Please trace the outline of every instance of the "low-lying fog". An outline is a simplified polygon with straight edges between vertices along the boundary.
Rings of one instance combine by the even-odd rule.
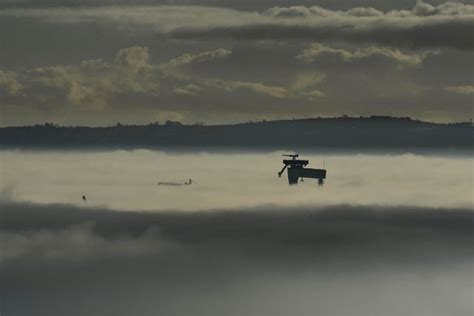
[[[53,152],[0,150],[0,314],[9,316],[38,315],[52,316],[199,315],[331,315],[470,315],[474,314],[473,291],[474,259],[473,162],[473,158],[406,155],[304,155],[315,169],[324,165],[329,170],[325,187],[320,187],[312,180],[290,187],[285,176],[278,178],[277,173],[281,168],[281,153],[254,154],[169,153],[145,150],[100,152]],[[157,182],[190,179],[194,184],[185,186],[157,186]]]
[[[277,173],[282,167],[281,152],[262,154],[243,153],[221,154],[198,153],[178,154],[144,150],[107,152],[82,152],[0,151],[1,159],[0,177],[3,194],[17,200],[45,203],[57,203],[84,204],[81,196],[86,195],[88,206],[105,206],[117,209],[146,209],[153,210],[168,209],[185,210],[250,207],[264,204],[281,205],[319,205],[352,204],[404,205],[446,207],[472,207],[473,181],[473,159],[410,155],[306,155],[300,158],[311,160],[309,167],[320,168],[324,165],[328,172],[328,178],[324,187],[317,187],[315,180],[309,179],[297,186],[288,187],[286,173],[279,179]],[[159,181],[171,182],[190,178],[194,181],[191,186],[156,186]]]

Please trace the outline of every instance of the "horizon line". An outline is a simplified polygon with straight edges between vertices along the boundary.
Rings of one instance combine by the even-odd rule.
[[[192,123],[183,123],[179,121],[170,120],[166,120],[160,123],[160,121],[156,121],[147,123],[126,123],[118,122],[114,124],[106,125],[98,125],[94,126],[88,125],[60,125],[62,124],[47,121],[40,123],[26,125],[18,125],[0,126],[0,129],[7,128],[40,127],[67,128],[101,128],[124,127],[164,126],[175,127],[179,126],[188,127],[205,127],[228,126],[232,126],[250,124],[256,124],[280,122],[293,121],[322,120],[362,120],[401,120],[432,124],[441,125],[457,125],[472,124],[472,119],[466,121],[444,122],[436,122],[418,119],[407,116],[376,115],[362,116],[357,116],[342,115],[338,116],[331,116],[323,117],[323,116],[303,118],[290,118],[267,120],[268,119],[251,120],[233,123],[207,123],[199,121]]]

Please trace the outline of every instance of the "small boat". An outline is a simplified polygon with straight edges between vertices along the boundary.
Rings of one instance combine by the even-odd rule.
[[[187,179],[189,180],[182,180],[169,182],[163,181],[158,182],[157,185],[170,186],[176,186],[191,185],[192,183],[192,179]]]

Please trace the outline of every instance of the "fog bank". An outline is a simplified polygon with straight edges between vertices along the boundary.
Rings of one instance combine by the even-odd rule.
[[[40,205],[25,203],[0,202],[2,253],[0,257],[2,313],[8,315],[224,315],[449,315],[466,315],[472,313],[472,274],[473,254],[472,245],[474,213],[471,209],[442,209],[407,207],[348,206],[281,208],[260,207],[240,210],[218,210],[203,212],[144,212],[75,207],[68,205]]]
[[[468,157],[450,157],[422,156],[410,154],[394,155],[364,155],[308,154],[301,158],[310,160],[309,167],[320,168],[324,166],[329,171],[325,187],[320,188],[310,179],[294,187],[289,187],[285,174],[279,179],[276,174],[282,167],[281,152],[256,154],[246,153],[213,154],[202,152],[182,154],[146,150],[93,152],[70,151],[64,152],[2,150],[0,154],[1,160],[0,175],[3,194],[15,200],[30,201],[37,203],[64,203],[89,206],[105,206],[117,209],[143,209],[153,210],[166,209],[185,210],[252,207],[264,204],[292,206],[299,205],[332,205],[343,204],[368,205],[405,205],[443,207],[472,207],[473,169],[473,159]],[[193,178],[193,185],[177,187],[156,186],[157,182],[182,180]],[[82,195],[87,196],[87,203],[82,202]]]

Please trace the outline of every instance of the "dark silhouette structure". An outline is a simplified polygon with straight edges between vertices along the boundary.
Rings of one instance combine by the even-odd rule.
[[[293,158],[291,159],[284,159],[283,162],[284,166],[278,174],[279,178],[288,167],[288,179],[289,185],[293,185],[298,183],[298,179],[302,178],[301,179],[302,182],[304,178],[312,178],[316,179],[319,186],[323,185],[327,173],[325,169],[304,168],[309,164],[309,160],[305,160],[295,159],[300,156],[297,154],[286,154],[282,156],[284,156]]]

